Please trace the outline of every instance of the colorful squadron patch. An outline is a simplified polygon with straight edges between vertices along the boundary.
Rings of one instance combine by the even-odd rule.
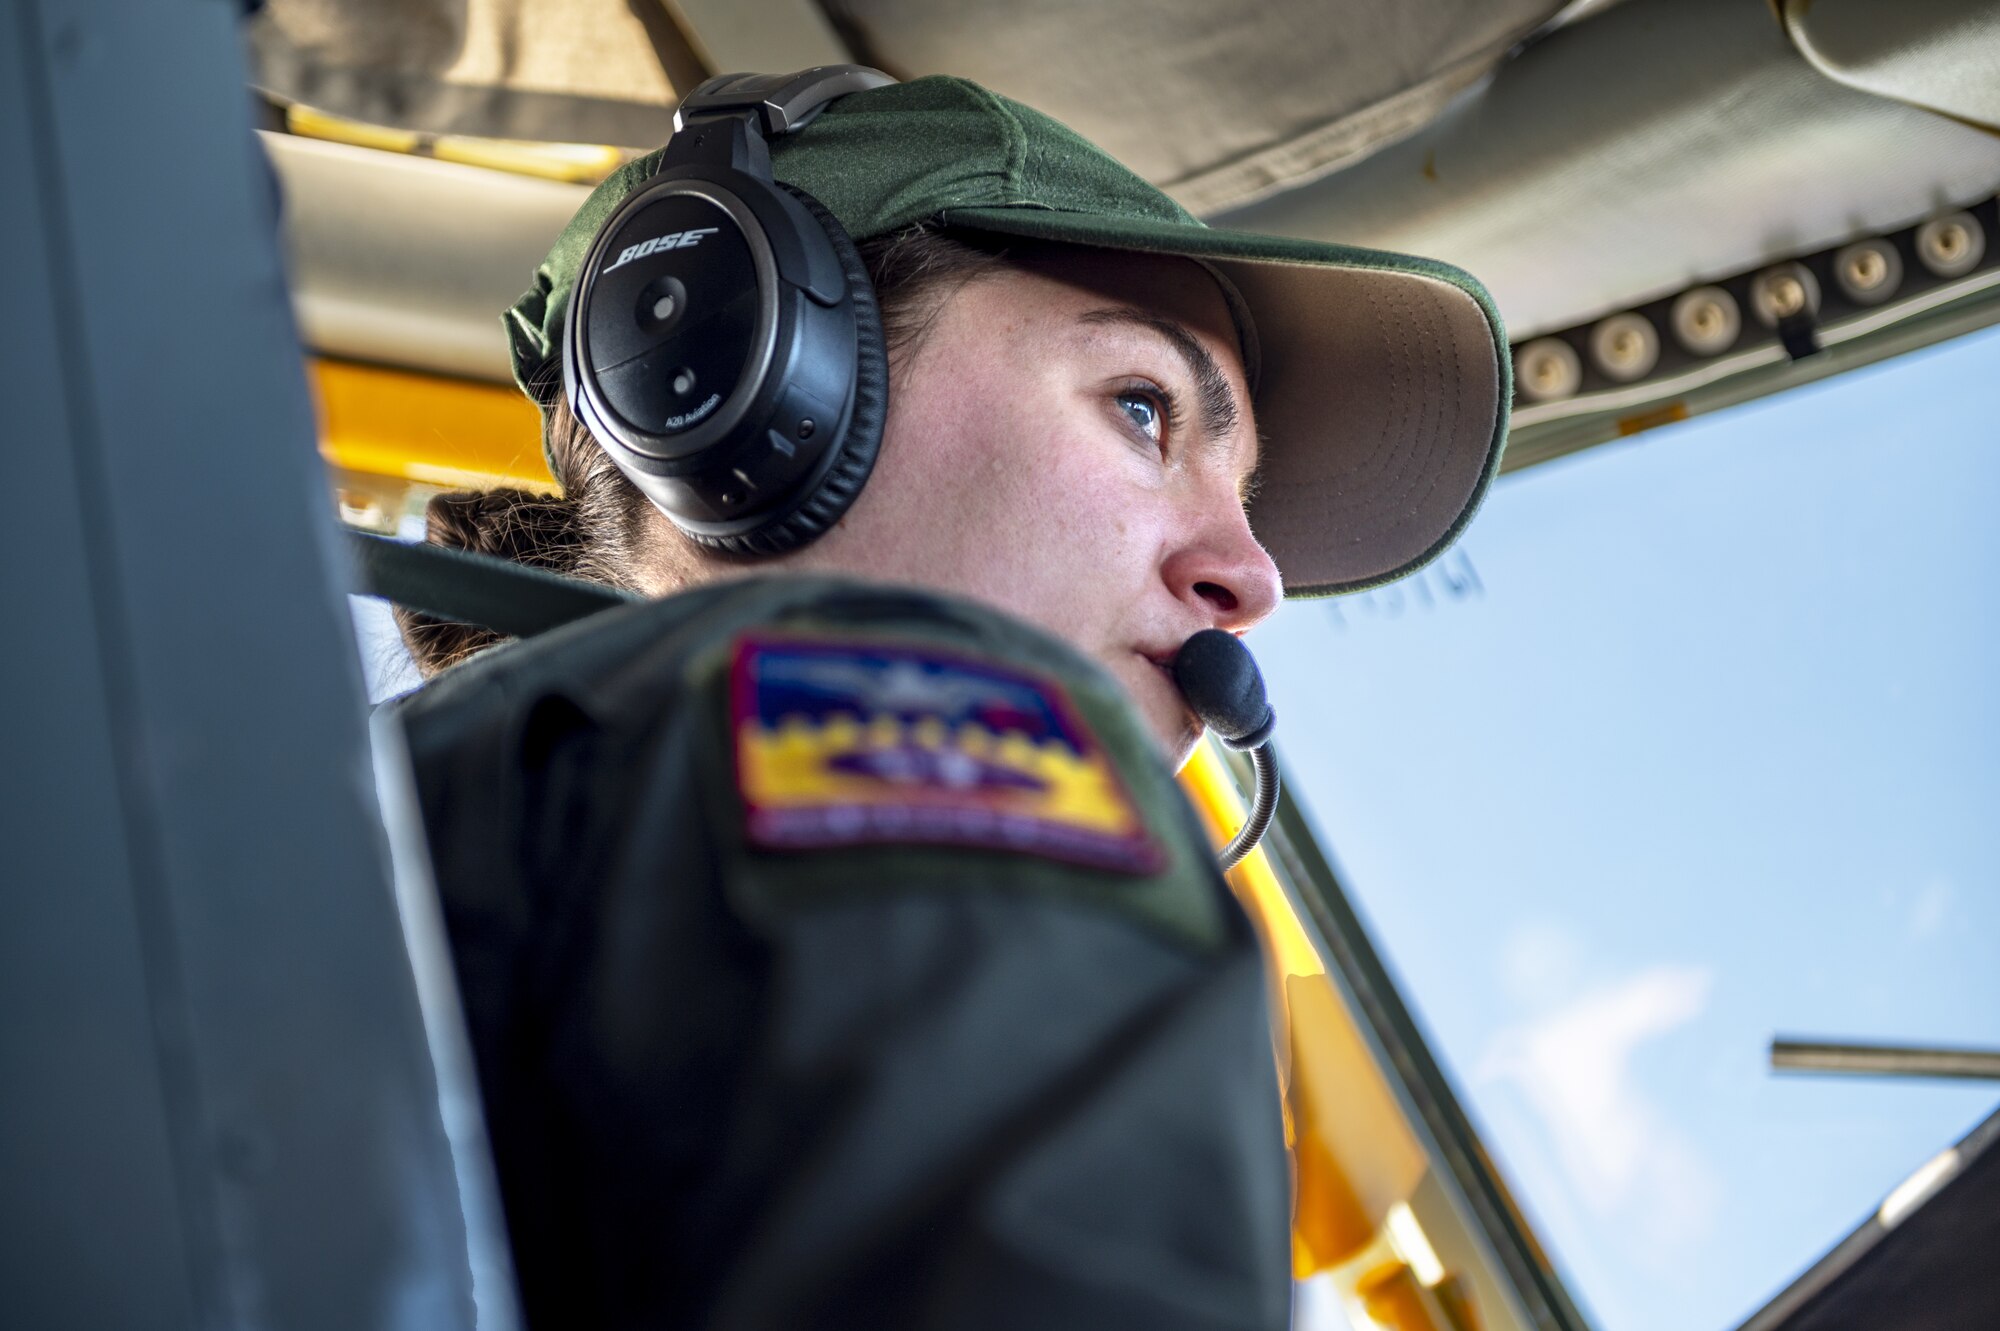
[[[750,844],[764,849],[793,850],[872,844],[943,844],[1013,851],[1130,873],[1155,873],[1164,859],[1101,747],[1056,685],[1010,669],[902,645],[761,637],[739,641],[732,667],[732,713],[739,787],[746,803]]]

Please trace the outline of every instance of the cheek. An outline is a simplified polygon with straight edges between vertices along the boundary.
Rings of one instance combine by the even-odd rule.
[[[1021,405],[1021,394],[1004,391],[1003,384],[989,377],[957,379],[915,396],[892,411],[884,444],[884,461],[897,473],[907,518],[951,545],[953,536],[973,540],[971,528],[1019,512],[1028,505],[1047,464],[1036,421]]]
[[[880,461],[857,506],[829,539],[805,552],[803,562],[870,577],[916,583],[979,600],[1038,625],[1091,654],[1111,654],[1110,643],[1129,645],[1135,626],[1158,618],[1159,557],[1172,524],[1166,489],[1149,485],[1145,460],[1094,417],[1063,377],[1067,369],[988,345],[978,354],[940,358],[896,386]],[[941,362],[961,367],[951,375],[935,372]]]
[[[1085,549],[1123,540],[1130,529],[1128,505],[1118,501],[1098,455],[1105,441],[1090,438],[1060,410],[1035,405],[1061,401],[1060,389],[1023,374],[993,370],[918,388],[892,411],[884,447],[885,469],[896,473],[897,507],[935,550],[961,551],[962,562],[991,567],[1018,578],[1056,567],[1063,552],[1080,561]]]
[[[1036,437],[1037,426],[1004,376],[976,371],[965,375],[928,375],[897,386],[877,466],[854,509],[815,557],[836,560],[853,573],[927,585],[1019,609],[1002,599],[1023,550],[1042,543],[1036,518],[1049,516],[1041,491],[1047,467]]]
[[[1106,448],[1105,441],[1049,421],[1027,422],[1021,433],[995,443],[1004,451],[1002,461],[988,472],[992,484],[986,499],[985,525],[1002,526],[1019,539],[1011,551],[1020,563],[1015,576],[1037,584],[1040,594],[1090,602],[1094,593],[1129,597],[1156,553],[1146,537],[1158,524],[1147,515],[1150,496],[1133,485],[1121,458]]]

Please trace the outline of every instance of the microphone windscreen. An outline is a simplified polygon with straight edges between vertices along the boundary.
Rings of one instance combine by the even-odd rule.
[[[1217,629],[1205,629],[1191,636],[1176,654],[1173,664],[1174,681],[1193,712],[1226,743],[1251,747],[1267,739],[1274,718],[1266,697],[1262,677],[1248,649],[1233,634]]]

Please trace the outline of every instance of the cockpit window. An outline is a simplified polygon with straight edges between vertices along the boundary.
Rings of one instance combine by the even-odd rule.
[[[2000,331],[1990,331],[1519,473],[1502,480],[1463,544],[1418,578],[1367,595],[1290,605],[1251,639],[1270,681],[1292,796],[1301,802],[1498,1166],[1595,1323],[1610,1331],[1732,1327],[1869,1214],[1899,1182],[1994,1108],[1994,1084],[1773,1074],[1767,1052],[1773,1036],[2000,1048],[2000,597],[2000,450],[1994,447]]]

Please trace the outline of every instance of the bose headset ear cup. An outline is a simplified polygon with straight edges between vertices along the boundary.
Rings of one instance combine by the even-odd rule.
[[[875,465],[886,417],[888,392],[888,366],[879,306],[873,283],[858,249],[838,220],[819,201],[803,191],[777,181],[778,186],[794,196],[825,231],[840,264],[853,307],[856,332],[856,359],[853,403],[844,435],[832,445],[835,455],[813,489],[791,513],[767,528],[737,537],[692,537],[703,545],[739,554],[776,555],[809,543],[829,530],[854,502]]]
[[[565,393],[574,413],[622,474],[692,541],[710,549],[752,556],[781,554],[824,535],[851,506],[875,466],[887,411],[888,369],[879,308],[868,269],[844,227],[818,200],[773,178],[768,150],[774,138],[799,130],[818,108],[843,95],[890,82],[886,75],[850,66],[826,66],[780,77],[744,76],[712,81],[683,102],[671,141],[648,176],[599,218],[564,316],[561,359]]]

